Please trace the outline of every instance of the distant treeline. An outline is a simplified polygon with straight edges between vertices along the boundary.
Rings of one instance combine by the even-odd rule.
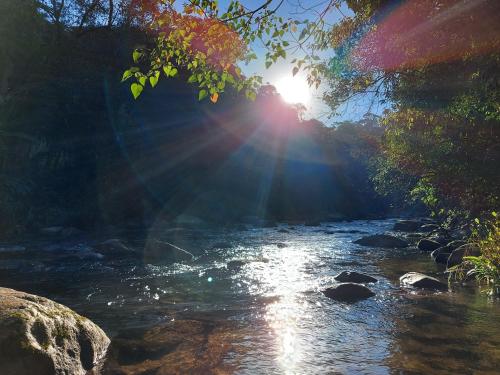
[[[279,220],[323,219],[329,216],[363,217],[381,215],[390,209],[389,200],[376,194],[369,179],[370,159],[377,154],[382,133],[375,116],[356,123],[344,123],[335,128],[327,128],[318,121],[300,119],[300,109],[283,103],[272,86],[263,86],[255,102],[250,102],[236,93],[226,93],[216,105],[198,102],[194,89],[182,76],[177,80],[161,80],[156,90],[144,93],[138,101],[132,100],[128,86],[119,82],[134,47],[149,40],[141,30],[141,20],[124,4],[109,9],[110,2],[101,2],[94,8],[84,7],[84,2],[67,2],[59,14],[45,2],[6,0],[0,5],[0,117],[0,232],[6,236],[49,225],[67,225],[88,228],[98,225],[149,221],[160,214],[169,219],[183,213],[218,222],[228,222],[250,215]]]

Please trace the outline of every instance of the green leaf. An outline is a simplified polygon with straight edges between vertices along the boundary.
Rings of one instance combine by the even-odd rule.
[[[207,98],[208,93],[207,91],[203,89],[204,90],[200,90],[198,97],[199,101],[203,100],[206,96]]]
[[[197,77],[195,75],[191,75],[188,79],[188,83],[193,83],[197,81]]]
[[[294,67],[292,72],[293,76],[294,76],[298,73],[299,69],[298,67]]]
[[[173,77],[177,75],[178,71],[178,69],[176,68],[172,68],[170,71],[170,76]]]
[[[140,51],[136,50],[134,50],[133,55],[132,54],[134,62],[137,63],[140,58],[142,55],[142,53]]]
[[[131,91],[134,97],[134,99],[137,99],[142,92],[143,90],[143,86],[137,83],[133,83],[131,86]]]
[[[303,39],[304,39],[307,34],[308,30],[307,28],[304,28],[299,36],[299,41]]]
[[[159,71],[156,71],[154,76],[150,76],[149,79],[149,81],[151,85],[153,88],[157,85],[160,73]]]
[[[267,61],[265,64],[266,69],[268,69],[272,64],[272,62],[271,61]]]
[[[129,78],[132,77],[133,73],[131,70],[126,70],[123,74],[122,79],[121,81],[123,82]]]
[[[138,79],[139,83],[143,86],[145,85],[146,81],[146,77],[144,76],[140,76]]]
[[[166,76],[168,77],[170,76],[171,66],[163,66],[163,70]]]

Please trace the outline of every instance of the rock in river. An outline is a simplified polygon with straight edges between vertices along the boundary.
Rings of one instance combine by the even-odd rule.
[[[0,288],[0,372],[4,375],[30,374],[37,375],[69,374],[84,375],[94,368],[104,357],[110,341],[106,335],[97,325],[64,306],[46,298],[6,288]]]
[[[397,231],[410,232],[418,231],[421,227],[422,226],[422,222],[418,221],[408,220],[404,220],[398,222],[394,224],[393,230]]]
[[[444,246],[432,251],[431,256],[433,260],[437,263],[444,264],[446,264],[449,256],[450,256],[451,252],[448,247]]]
[[[369,298],[375,295],[370,289],[362,285],[354,283],[342,283],[337,286],[328,288],[322,291],[324,295],[330,298],[338,301],[347,302],[354,302],[368,298]]]
[[[461,264],[464,256],[477,256],[481,255],[479,247],[475,244],[467,244],[460,246],[451,252],[447,260],[447,267],[449,268],[456,265]]]
[[[437,290],[448,290],[448,286],[437,279],[433,277],[421,273],[415,272],[410,272],[400,277],[400,281],[401,285],[405,286],[409,286],[426,289]]]
[[[373,283],[378,281],[374,278],[368,275],[360,273],[353,271],[344,271],[339,274],[340,275],[334,276],[335,280],[342,282],[363,283]]]
[[[131,248],[126,245],[122,240],[118,239],[109,239],[95,246],[99,253],[100,253],[106,257],[134,256],[138,254]]]
[[[370,246],[388,248],[401,248],[408,247],[408,242],[396,237],[382,234],[374,235],[364,237],[353,242],[363,246]]]
[[[144,258],[146,262],[159,263],[177,263],[185,261],[192,261],[194,257],[191,253],[175,245],[170,243],[157,240],[150,240],[145,247],[144,254]]]
[[[419,250],[429,252],[431,252],[442,246],[439,242],[429,239],[425,238],[419,241],[417,246]]]

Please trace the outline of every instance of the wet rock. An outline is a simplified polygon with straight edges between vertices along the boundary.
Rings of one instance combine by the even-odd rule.
[[[481,253],[479,248],[477,244],[465,244],[461,246],[452,251],[447,260],[447,268],[449,268],[462,263],[464,256],[479,256]]]
[[[425,224],[420,227],[420,231],[425,232],[430,232],[441,229],[440,228],[440,226],[436,224]]]
[[[368,246],[388,248],[401,248],[408,247],[408,242],[397,237],[381,234],[373,235],[364,237],[353,242],[363,246]]]
[[[439,242],[433,240],[427,239],[423,239],[419,241],[417,245],[418,249],[422,251],[431,252],[442,246]]]
[[[467,242],[463,240],[456,240],[449,242],[446,246],[449,250],[451,252],[459,247],[464,245],[468,243]]]
[[[177,263],[189,261],[192,261],[194,258],[193,254],[175,245],[170,243],[157,240],[150,240],[146,245],[144,251],[144,258],[145,262],[150,263]]]
[[[437,263],[442,264],[446,264],[448,260],[448,258],[451,253],[451,251],[445,246],[443,246],[431,252],[431,258]]]
[[[227,249],[232,248],[232,245],[228,242],[217,242],[219,243],[215,243],[212,247],[212,249]]]
[[[122,333],[113,339],[102,374],[172,374],[190,374],[209,375],[234,373],[224,363],[225,356],[234,349],[234,344],[239,336],[239,332],[227,322],[219,322],[208,320],[197,320],[193,319],[183,320],[175,320],[144,332],[134,330]]]
[[[340,275],[334,276],[335,280],[342,282],[361,283],[373,283],[378,281],[374,278],[368,275],[360,273],[353,271],[344,271],[339,274]]]
[[[336,286],[327,288],[321,292],[327,297],[338,301],[347,302],[354,302],[365,299],[369,298],[376,295],[370,289],[362,285],[354,283],[343,283]]]
[[[43,375],[66,374],[85,375],[90,371],[103,359],[110,341],[104,332],[96,325],[86,318],[79,315],[70,309],[46,298],[6,288],[0,288],[0,352],[1,374],[6,375],[29,374]]]
[[[277,245],[276,246],[279,248],[284,248],[288,247],[288,245],[284,243],[279,242],[275,244]]]
[[[246,263],[245,261],[239,260],[233,260],[228,262],[227,261],[226,267],[228,270],[235,271],[239,271]]]
[[[96,250],[100,253],[107,257],[116,257],[135,256],[139,254],[133,249],[127,246],[122,240],[118,239],[109,239],[95,246]]]
[[[280,229],[276,232],[281,233],[290,233],[289,230],[285,229],[281,228],[283,229]]]
[[[393,230],[397,231],[410,232],[418,231],[421,228],[422,224],[420,221],[407,220],[403,220],[398,222],[394,224]]]
[[[421,273],[415,272],[410,272],[400,277],[400,281],[401,285],[405,286],[409,286],[418,288],[434,290],[448,290],[448,286],[437,279],[433,277]]]

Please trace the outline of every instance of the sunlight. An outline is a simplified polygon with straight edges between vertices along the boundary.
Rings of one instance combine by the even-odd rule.
[[[296,77],[286,76],[278,80],[275,86],[278,92],[282,97],[285,101],[291,104],[296,104],[300,103],[306,105],[310,102],[311,96],[310,88],[305,77],[295,76]]]

